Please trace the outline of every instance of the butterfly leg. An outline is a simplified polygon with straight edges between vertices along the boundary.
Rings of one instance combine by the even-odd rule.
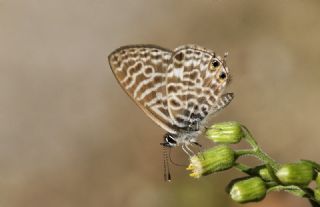
[[[193,153],[194,154],[188,147],[187,148],[185,144],[182,145],[182,150],[190,157],[192,157]]]
[[[188,151],[191,156],[194,156],[195,154],[188,146],[187,144],[184,144],[185,149]]]
[[[170,182],[171,180],[171,175],[169,165],[168,159],[168,155],[167,151],[168,147],[164,146],[163,147],[163,153],[164,169],[163,167],[164,171],[164,180]]]
[[[202,146],[200,143],[196,142],[190,142],[193,144],[201,148]]]
[[[194,140],[191,140],[190,143],[199,147],[200,148],[202,148],[202,145]],[[202,154],[200,149],[199,153],[197,153],[200,157],[201,155],[203,159],[205,159],[203,155],[203,152]]]
[[[189,153],[190,151],[193,157],[195,154],[188,146],[187,144],[186,146],[186,149],[188,149]]]

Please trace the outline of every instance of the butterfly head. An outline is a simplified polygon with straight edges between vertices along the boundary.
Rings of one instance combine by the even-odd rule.
[[[164,139],[163,143],[160,144],[163,145],[165,147],[176,147],[178,145],[177,140],[177,139],[176,135],[168,133],[166,133],[163,138]]]

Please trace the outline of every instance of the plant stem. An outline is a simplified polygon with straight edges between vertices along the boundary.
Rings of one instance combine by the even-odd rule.
[[[246,155],[251,155],[256,157],[264,163],[270,165],[274,172],[278,170],[280,166],[280,165],[263,151],[262,150],[258,145],[257,143],[249,131],[246,127],[242,125],[243,130],[245,135],[244,138],[253,149],[251,150],[239,150],[237,151],[237,155],[241,156]],[[239,153],[241,154],[238,154]]]
[[[253,171],[251,170],[253,169],[248,166],[240,163],[236,163],[235,162],[234,167],[241,172],[243,172],[249,175],[252,175],[251,171]]]

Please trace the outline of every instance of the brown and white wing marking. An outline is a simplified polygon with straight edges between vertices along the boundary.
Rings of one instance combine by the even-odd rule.
[[[166,80],[166,89],[169,114],[173,122],[173,125],[183,130],[192,130],[193,127],[207,116],[217,104],[223,90],[227,83],[228,70],[220,57],[216,57],[214,52],[198,46],[192,45],[185,45],[175,49],[171,59]],[[216,60],[218,63],[213,64]],[[221,76],[222,72],[225,75]]]
[[[172,55],[172,51],[153,45],[133,45],[119,48],[110,54],[108,58],[110,66],[115,76],[122,87],[127,93],[148,116],[165,130],[171,133],[176,133],[176,131],[173,127],[167,108],[165,83],[168,66]]]

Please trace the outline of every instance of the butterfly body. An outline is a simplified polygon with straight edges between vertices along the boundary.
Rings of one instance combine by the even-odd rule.
[[[164,142],[161,144],[166,147],[185,146],[196,142],[197,137],[205,130],[204,124],[211,115],[214,114],[229,104],[233,98],[233,93],[222,94],[230,79],[230,74],[225,59],[218,56],[212,51],[196,45],[184,45],[177,48],[172,51],[155,45],[131,45],[118,48],[108,56],[110,66],[120,85],[141,109],[156,123],[161,127],[168,132],[164,137]]]

